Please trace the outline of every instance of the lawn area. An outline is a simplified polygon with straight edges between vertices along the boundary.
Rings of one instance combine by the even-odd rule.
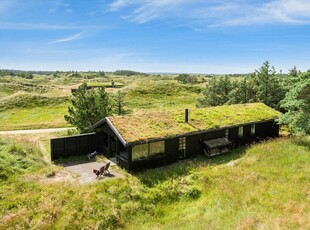
[[[115,229],[119,228],[132,229],[296,229],[310,229],[310,138],[282,138],[271,140],[247,147],[236,149],[229,154],[209,160],[203,157],[190,160],[184,160],[169,166],[132,174],[124,172],[125,178],[99,181],[95,183],[83,186],[73,182],[52,180],[63,168],[41,160],[42,154],[31,145],[21,142],[17,143],[12,140],[0,139],[0,165],[1,169],[0,184],[0,229],[19,229],[23,228],[42,229],[60,228],[67,229]]]
[[[63,127],[70,127],[64,119],[64,116],[67,112],[67,103],[61,103],[63,104],[29,108],[16,108],[7,110],[0,112],[0,120],[1,122],[0,131],[7,130],[32,129],[52,128]]]

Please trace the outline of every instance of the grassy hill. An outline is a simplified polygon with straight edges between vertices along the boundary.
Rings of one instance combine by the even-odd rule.
[[[203,83],[196,85],[187,85],[178,83],[174,76],[121,76],[109,74],[104,77],[97,77],[89,79],[81,74],[77,77],[70,77],[62,74],[55,78],[48,75],[37,75],[32,79],[26,79],[19,77],[0,77],[0,120],[2,124],[0,130],[33,129],[44,127],[45,128],[67,127],[68,125],[64,119],[69,103],[72,88],[76,88],[85,81],[92,86],[110,86],[113,81],[118,88],[107,88],[106,91],[111,95],[119,90],[126,91],[125,101],[126,103],[125,109],[130,112],[134,112],[138,110],[149,110],[177,108],[186,106],[190,108],[194,108],[198,97],[205,84]]]
[[[124,172],[125,178],[99,181],[93,184],[83,185],[68,181],[55,180],[62,171],[61,167],[42,161],[42,154],[35,148],[26,143],[17,143],[11,140],[0,139],[0,164],[1,168],[0,193],[0,229],[47,229],[54,228],[75,229],[87,228],[92,229],[115,229],[119,228],[132,229],[264,229],[310,229],[310,138],[304,138],[282,138],[265,142],[251,146],[237,149],[227,155],[208,160],[203,157],[191,160],[185,160],[167,167],[155,169],[131,175]]]

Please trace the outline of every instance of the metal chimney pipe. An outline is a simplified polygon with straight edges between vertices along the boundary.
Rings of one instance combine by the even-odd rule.
[[[187,109],[185,109],[185,122],[188,123],[189,114],[189,110]]]

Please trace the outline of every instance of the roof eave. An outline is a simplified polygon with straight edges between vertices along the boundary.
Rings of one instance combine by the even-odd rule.
[[[98,122],[91,126],[91,129],[94,130],[95,128],[99,128],[98,127],[106,122],[106,118],[104,118],[98,121]]]
[[[124,139],[121,134],[120,134],[116,128],[107,116],[106,119],[105,117],[106,122],[111,129],[121,142],[126,148],[128,145],[128,144]]]
[[[93,129],[93,130],[97,128],[103,124],[105,123],[110,127],[113,132],[126,148],[128,143],[127,143],[122,136],[115,127],[108,117],[106,117],[104,118],[93,125],[92,124],[91,129]]]

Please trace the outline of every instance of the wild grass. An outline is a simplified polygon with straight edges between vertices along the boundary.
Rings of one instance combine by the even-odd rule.
[[[191,160],[185,160],[169,166],[131,175],[124,172],[125,178],[106,180],[87,185],[80,185],[69,181],[53,180],[61,172],[58,167],[46,165],[40,168],[41,162],[34,160],[41,155],[26,154],[24,159],[28,161],[33,157],[31,164],[35,166],[17,172],[0,183],[0,229],[18,229],[22,228],[43,229],[59,228],[68,229],[115,229],[119,228],[132,229],[282,229],[308,229],[310,225],[310,138],[288,139],[281,138],[234,150],[231,154],[208,160],[202,157]],[[18,146],[14,147],[14,143],[6,140],[1,140],[1,159],[7,159],[8,155],[16,158],[24,154],[24,146]]]
[[[12,176],[20,174],[20,173],[35,169],[39,165],[43,166],[43,161],[41,160],[42,154],[37,149],[33,147],[29,144],[21,143],[14,142],[7,139],[0,139],[0,181],[4,181],[8,180]]]
[[[141,110],[165,110],[173,108],[184,108],[184,104],[185,106],[190,108],[194,108],[196,103],[197,98],[203,87],[188,85],[183,85],[178,83],[174,80],[158,80],[145,80],[141,82],[137,81],[136,83],[133,83],[124,89],[128,91],[128,93],[125,98],[127,108],[134,111]]]
[[[64,116],[67,112],[67,103],[60,103],[62,104],[30,108],[16,108],[7,110],[0,112],[0,119],[1,123],[0,130],[33,129],[50,128],[65,127],[69,127],[69,126],[64,119]]]
[[[11,109],[17,108],[21,109],[30,108],[42,107],[47,106],[55,106],[69,101],[69,97],[52,97],[44,96],[36,94],[22,93],[17,93],[13,95],[5,98],[1,100],[0,105],[0,112]]]

